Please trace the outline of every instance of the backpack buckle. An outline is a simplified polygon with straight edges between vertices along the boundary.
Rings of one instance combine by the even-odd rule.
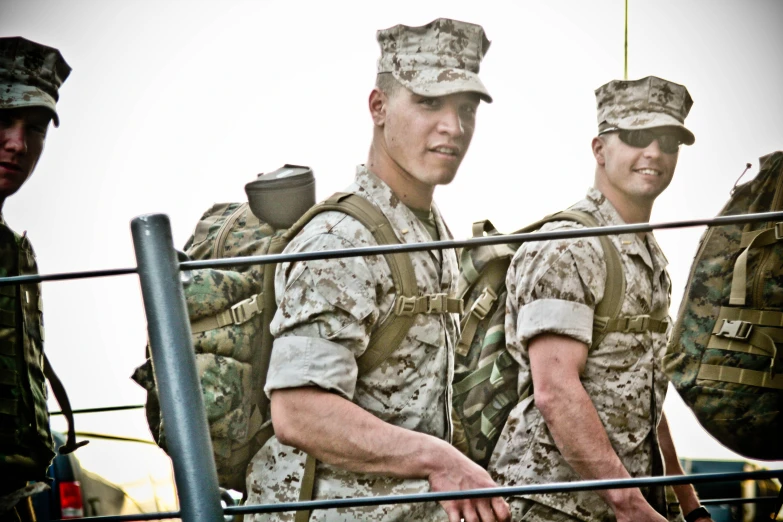
[[[749,322],[737,320],[735,321],[731,321],[724,319],[720,329],[715,335],[721,337],[740,340],[747,340],[751,333],[753,324]]]
[[[395,314],[399,316],[405,316],[414,315],[416,307],[417,297],[398,296],[395,305]]]
[[[475,314],[478,318],[480,320],[484,319],[489,312],[492,306],[497,299],[497,296],[493,290],[489,287],[485,287],[474,303],[471,312]]]
[[[256,315],[261,312],[261,308],[259,305],[258,299],[259,295],[255,294],[249,298],[237,303],[230,308],[230,314],[234,324],[237,325],[242,324],[246,322]]]
[[[446,309],[446,304],[447,294],[443,293],[438,294],[426,295],[427,303],[426,314],[439,314],[443,313]]]
[[[774,226],[774,230],[775,240],[779,240],[783,239],[783,222],[776,222]]]
[[[626,318],[626,323],[623,332],[635,332],[640,333],[649,330],[650,315],[639,315],[635,316]]]

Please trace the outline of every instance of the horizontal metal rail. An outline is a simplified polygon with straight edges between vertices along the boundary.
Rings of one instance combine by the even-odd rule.
[[[771,479],[783,477],[783,470],[761,470],[748,472],[711,473],[625,479],[596,480],[507,487],[501,487],[470,490],[390,496],[364,497],[257,505],[230,506],[223,509],[225,515],[285,512],[305,509],[309,510],[337,508],[360,507],[395,504],[429,502],[474,498],[504,497],[550,493],[564,493],[591,490],[632,488],[646,486],[656,486]],[[179,512],[162,512],[146,514],[92,517],[85,519],[103,522],[125,522],[179,517]],[[769,497],[705,500],[701,503],[718,504],[764,503],[776,501],[777,497]]]
[[[97,413],[119,411],[138,409],[143,409],[145,406],[141,404],[137,405],[128,405],[116,406],[102,407],[90,408],[74,410],[71,412],[74,414],[80,414]],[[63,411],[60,410],[56,411],[50,411],[49,416],[63,415]]]
[[[219,268],[258,265],[319,259],[328,259],[448,249],[459,248],[469,248],[478,246],[599,236],[650,232],[656,230],[687,228],[701,226],[714,227],[741,224],[778,221],[783,221],[783,211],[779,211],[667,222],[608,226],[540,232],[505,234],[460,240],[450,240],[356,248],[287,254],[266,255],[181,262],[179,266],[180,270],[188,270],[206,268]],[[86,278],[105,277],[138,273],[136,268],[113,269],[53,274],[16,276],[0,278],[0,286],[28,283]]]
[[[700,503],[705,506],[726,505],[756,504],[765,504],[779,501],[779,497],[775,496],[766,496],[762,497],[735,498],[713,499],[701,499]]]

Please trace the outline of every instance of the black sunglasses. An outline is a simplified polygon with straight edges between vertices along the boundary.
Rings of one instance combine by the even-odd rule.
[[[629,130],[614,128],[610,128],[598,134],[601,135],[613,132],[617,132],[620,139],[623,143],[636,148],[646,148],[655,140],[657,140],[661,151],[668,154],[673,154],[677,153],[682,142],[679,136],[671,132],[663,131],[656,132],[648,129]]]

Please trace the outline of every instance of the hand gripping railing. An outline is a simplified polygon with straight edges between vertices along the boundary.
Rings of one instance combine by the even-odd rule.
[[[483,245],[644,232],[661,229],[783,221],[783,211],[652,224],[648,223],[493,236],[479,238],[313,252],[198,261],[178,262],[168,217],[160,214],[136,217],[131,224],[138,269],[132,268],[48,275],[31,275],[0,278],[0,286],[37,282],[138,273],[147,317],[153,369],[159,390],[162,414],[166,422],[169,454],[172,458],[181,511],[164,513],[92,518],[105,521],[148,520],[179,517],[186,522],[217,522],[226,513],[276,512],[306,508],[313,509],[485,497],[563,491],[752,479],[783,476],[783,470],[769,471],[660,477],[523,486],[519,487],[357,499],[342,499],[271,505],[221,508],[217,479],[204,407],[196,371],[187,312],[179,271],[210,267],[216,268],[316,259],[324,259],[470,247]]]

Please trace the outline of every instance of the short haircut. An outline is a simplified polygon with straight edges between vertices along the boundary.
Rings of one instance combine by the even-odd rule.
[[[393,75],[392,73],[378,73],[376,77],[376,87],[383,92],[390,98],[394,96],[403,86]]]

